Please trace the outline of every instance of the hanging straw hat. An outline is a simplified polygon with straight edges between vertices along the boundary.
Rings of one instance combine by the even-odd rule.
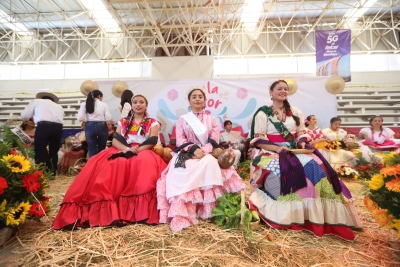
[[[285,78],[284,80],[287,82],[289,89],[288,95],[292,95],[297,92],[298,87],[297,83],[294,79],[290,78]]]
[[[339,94],[344,90],[345,86],[345,82],[343,78],[339,76],[333,76],[329,78],[328,79],[325,84],[325,87],[328,92],[332,94]]]
[[[43,97],[50,97],[53,101],[53,102],[57,103],[59,102],[59,98],[55,95],[51,93],[47,92],[40,92],[36,94],[36,98],[41,99]]]
[[[122,94],[125,90],[129,89],[129,87],[127,83],[123,81],[117,81],[112,87],[112,91],[113,95],[119,98],[121,98]]]
[[[87,80],[83,82],[80,87],[80,91],[81,91],[83,95],[87,96],[89,92],[93,91],[94,90],[99,89],[98,84],[95,82],[91,80]]]

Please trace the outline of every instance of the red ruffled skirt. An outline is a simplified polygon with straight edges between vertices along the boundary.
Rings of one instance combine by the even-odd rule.
[[[120,151],[114,147],[112,147],[103,151],[91,158],[75,179],[67,191],[63,200],[59,211],[52,225],[52,229],[70,229],[74,227],[86,227],[120,225],[137,222],[144,222],[150,224],[159,224],[159,212],[157,209],[157,204],[156,183],[167,164],[156,154],[152,151],[148,150],[140,152],[137,156],[132,157],[128,159],[120,157],[109,161],[108,157]]]

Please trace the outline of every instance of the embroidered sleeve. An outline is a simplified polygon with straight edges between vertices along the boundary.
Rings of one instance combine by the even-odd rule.
[[[296,115],[300,120],[300,124],[296,129],[297,137],[296,141],[298,141],[302,138],[304,138],[311,139],[310,135],[305,131],[304,116],[301,110],[295,107],[291,107],[293,111],[294,115]]]
[[[209,129],[209,138],[213,139],[214,140],[218,143],[220,136],[220,131],[219,126],[217,120],[213,117],[211,117],[211,129]],[[213,146],[209,143],[205,144],[207,145],[202,146],[201,150],[202,149],[204,153],[211,153],[213,149]]]

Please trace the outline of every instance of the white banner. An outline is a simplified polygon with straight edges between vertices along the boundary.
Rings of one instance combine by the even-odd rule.
[[[223,122],[228,119],[233,122],[233,127],[240,125],[247,134],[254,112],[263,105],[270,105],[271,103],[269,92],[269,87],[277,78],[254,78],[252,79],[205,79],[183,80],[160,80],[138,81],[127,81],[130,89],[135,95],[138,94],[144,95],[149,101],[148,111],[151,117],[155,118],[160,121],[162,125],[161,129],[167,142],[168,136],[180,115],[187,113],[189,105],[187,95],[192,88],[199,86],[203,87],[206,94],[206,108],[217,118],[220,123],[221,130],[223,130]],[[318,120],[318,126],[323,129],[329,126],[329,120],[337,114],[336,96],[328,93],[325,89],[325,83],[328,77],[302,77],[295,79],[298,85],[298,89],[296,93],[288,98],[291,105],[300,108],[303,112],[305,117],[309,115],[315,115]],[[120,116],[118,108],[120,105],[120,99],[115,97],[111,92],[112,85],[117,81],[98,81],[99,89],[103,92],[104,96],[103,101],[109,105],[110,111],[115,121],[119,120]]]

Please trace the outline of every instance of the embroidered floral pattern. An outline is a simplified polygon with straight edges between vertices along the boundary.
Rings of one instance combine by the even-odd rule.
[[[132,122],[133,118],[132,119],[128,117],[126,118],[122,118],[121,121],[121,126],[124,130],[123,132],[125,136],[129,134],[132,135],[137,135],[140,130],[139,134],[145,136],[143,135],[147,134],[151,127],[151,126],[155,121],[154,119],[146,117],[144,118],[143,119],[139,125]],[[129,128],[129,129],[126,128],[130,127]]]

